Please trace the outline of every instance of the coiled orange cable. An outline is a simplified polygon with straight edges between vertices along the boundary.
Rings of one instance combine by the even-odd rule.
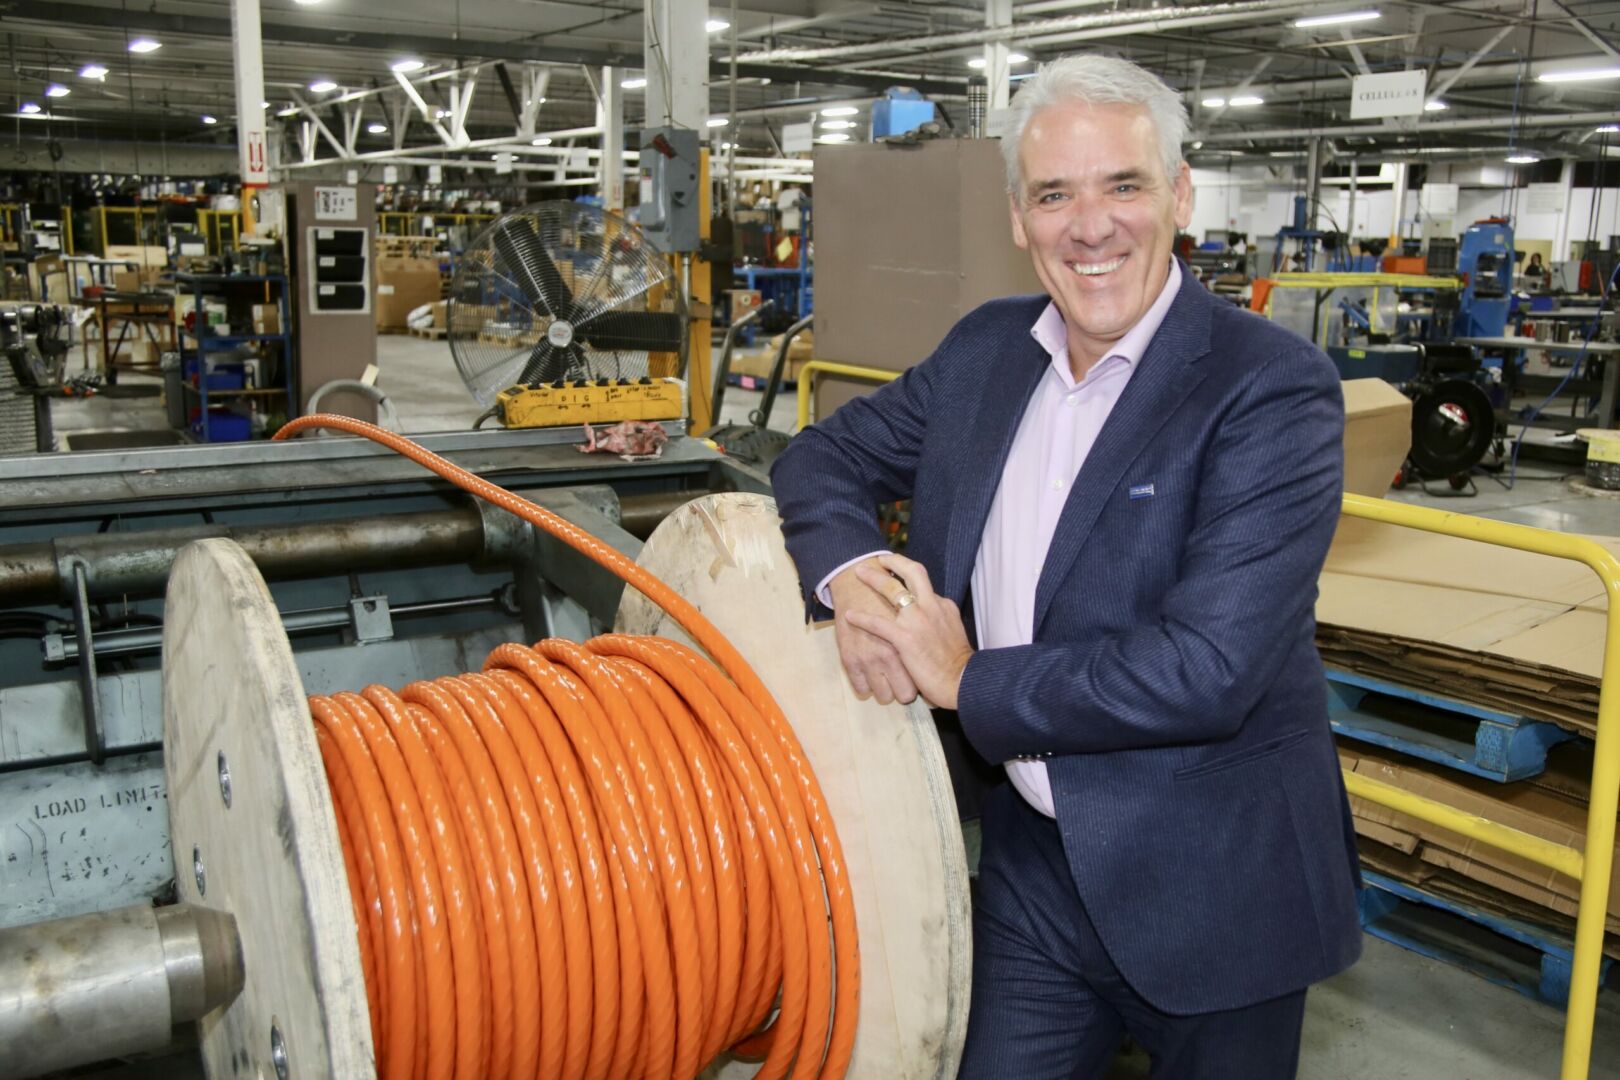
[[[843,1077],[852,1054],[858,1010],[859,968],[853,901],[836,832],[801,746],[771,695],[739,653],[696,608],[634,562],[574,525],[388,431],[348,417],[320,414],[288,422],[276,439],[320,426],[370,438],[546,531],[611,571],[663,609],[714,659],[670,640],[609,634],[582,645],[562,640],[496,647],[480,672],[309,699],[335,806],[357,923],[380,1078],[687,1078],[724,1050],[762,1059],[760,1078]]]

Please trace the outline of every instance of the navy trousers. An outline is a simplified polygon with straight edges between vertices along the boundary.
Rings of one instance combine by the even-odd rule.
[[[1286,1080],[1296,1075],[1305,990],[1241,1009],[1188,1016],[1166,1015],[1138,996],[1111,961],[1078,896],[1055,822],[1032,809],[1007,783],[988,793],[983,816],[983,844],[975,908],[972,1002],[960,1080],[1089,1080],[1105,1074],[1127,1032],[1149,1053],[1155,1080]]]

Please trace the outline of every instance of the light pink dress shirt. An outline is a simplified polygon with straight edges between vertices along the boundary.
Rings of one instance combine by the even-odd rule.
[[[1036,588],[1053,535],[1076,477],[1147,348],[1165,318],[1180,285],[1180,270],[1173,261],[1162,291],[1138,323],[1077,383],[1071,373],[1064,320],[1055,304],[1049,304],[1030,331],[1051,356],[1051,364],[1037,386],[1013,440],[985,525],[971,580],[978,647],[1003,648],[1032,643]],[[1039,813],[1056,817],[1046,762],[1017,758],[1004,764],[1015,788]]]
[[[1162,291],[1136,325],[1077,383],[1071,374],[1064,319],[1055,304],[1049,303],[1030,331],[1052,360],[1033,394],[1016,433],[986,521],[971,580],[978,648],[1004,648],[1032,643],[1035,592],[1050,543],[1073,483],[1133,372],[1169,311],[1180,285],[1181,273],[1173,259]],[[1045,761],[1017,758],[1004,764],[1015,788],[1039,812],[1055,818],[1053,798]],[[817,587],[818,599],[831,608],[830,581],[849,566],[887,551],[876,551],[847,562],[827,575]]]

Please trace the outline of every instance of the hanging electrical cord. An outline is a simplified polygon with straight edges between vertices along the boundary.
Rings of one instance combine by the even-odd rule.
[[[741,655],[694,606],[636,564],[581,529],[381,428],[345,417],[318,415],[290,421],[275,439],[323,426],[372,439],[557,537],[642,592],[681,625],[713,660],[670,640],[610,634],[581,645],[561,640],[497,647],[479,673],[309,699],[337,814],[355,913],[380,1077],[691,1077],[724,1048],[763,1059],[760,1077],[842,1077],[852,1055],[858,1011],[859,963],[853,905],[839,842],[818,784],[781,710]]]

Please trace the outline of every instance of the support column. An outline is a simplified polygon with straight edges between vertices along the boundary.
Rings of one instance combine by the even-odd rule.
[[[242,232],[253,232],[252,199],[254,191],[268,184],[268,153],[264,107],[263,64],[259,0],[231,0],[232,37],[240,177],[243,215]]]
[[[624,137],[624,93],[620,85],[621,69],[605,65],[601,70],[600,90],[597,99],[596,125],[601,129],[602,149],[599,161],[599,191],[605,209],[614,213],[622,213],[624,209],[623,159]]]
[[[646,127],[678,126],[705,132],[709,109],[709,88],[708,79],[709,45],[705,26],[708,16],[708,0],[646,0],[644,20],[644,48],[646,84]]]
[[[1395,177],[1393,187],[1393,198],[1392,217],[1389,241],[1389,249],[1398,256],[1401,252],[1402,224],[1408,184],[1408,165],[1404,162],[1395,164]]]
[[[1009,69],[1008,57],[1012,51],[1006,41],[985,43],[983,54],[985,65],[983,69],[987,81],[988,93],[988,108],[991,113],[1008,107],[1010,98]],[[985,0],[985,24],[987,28],[1009,26],[1012,22],[1012,0]]]

